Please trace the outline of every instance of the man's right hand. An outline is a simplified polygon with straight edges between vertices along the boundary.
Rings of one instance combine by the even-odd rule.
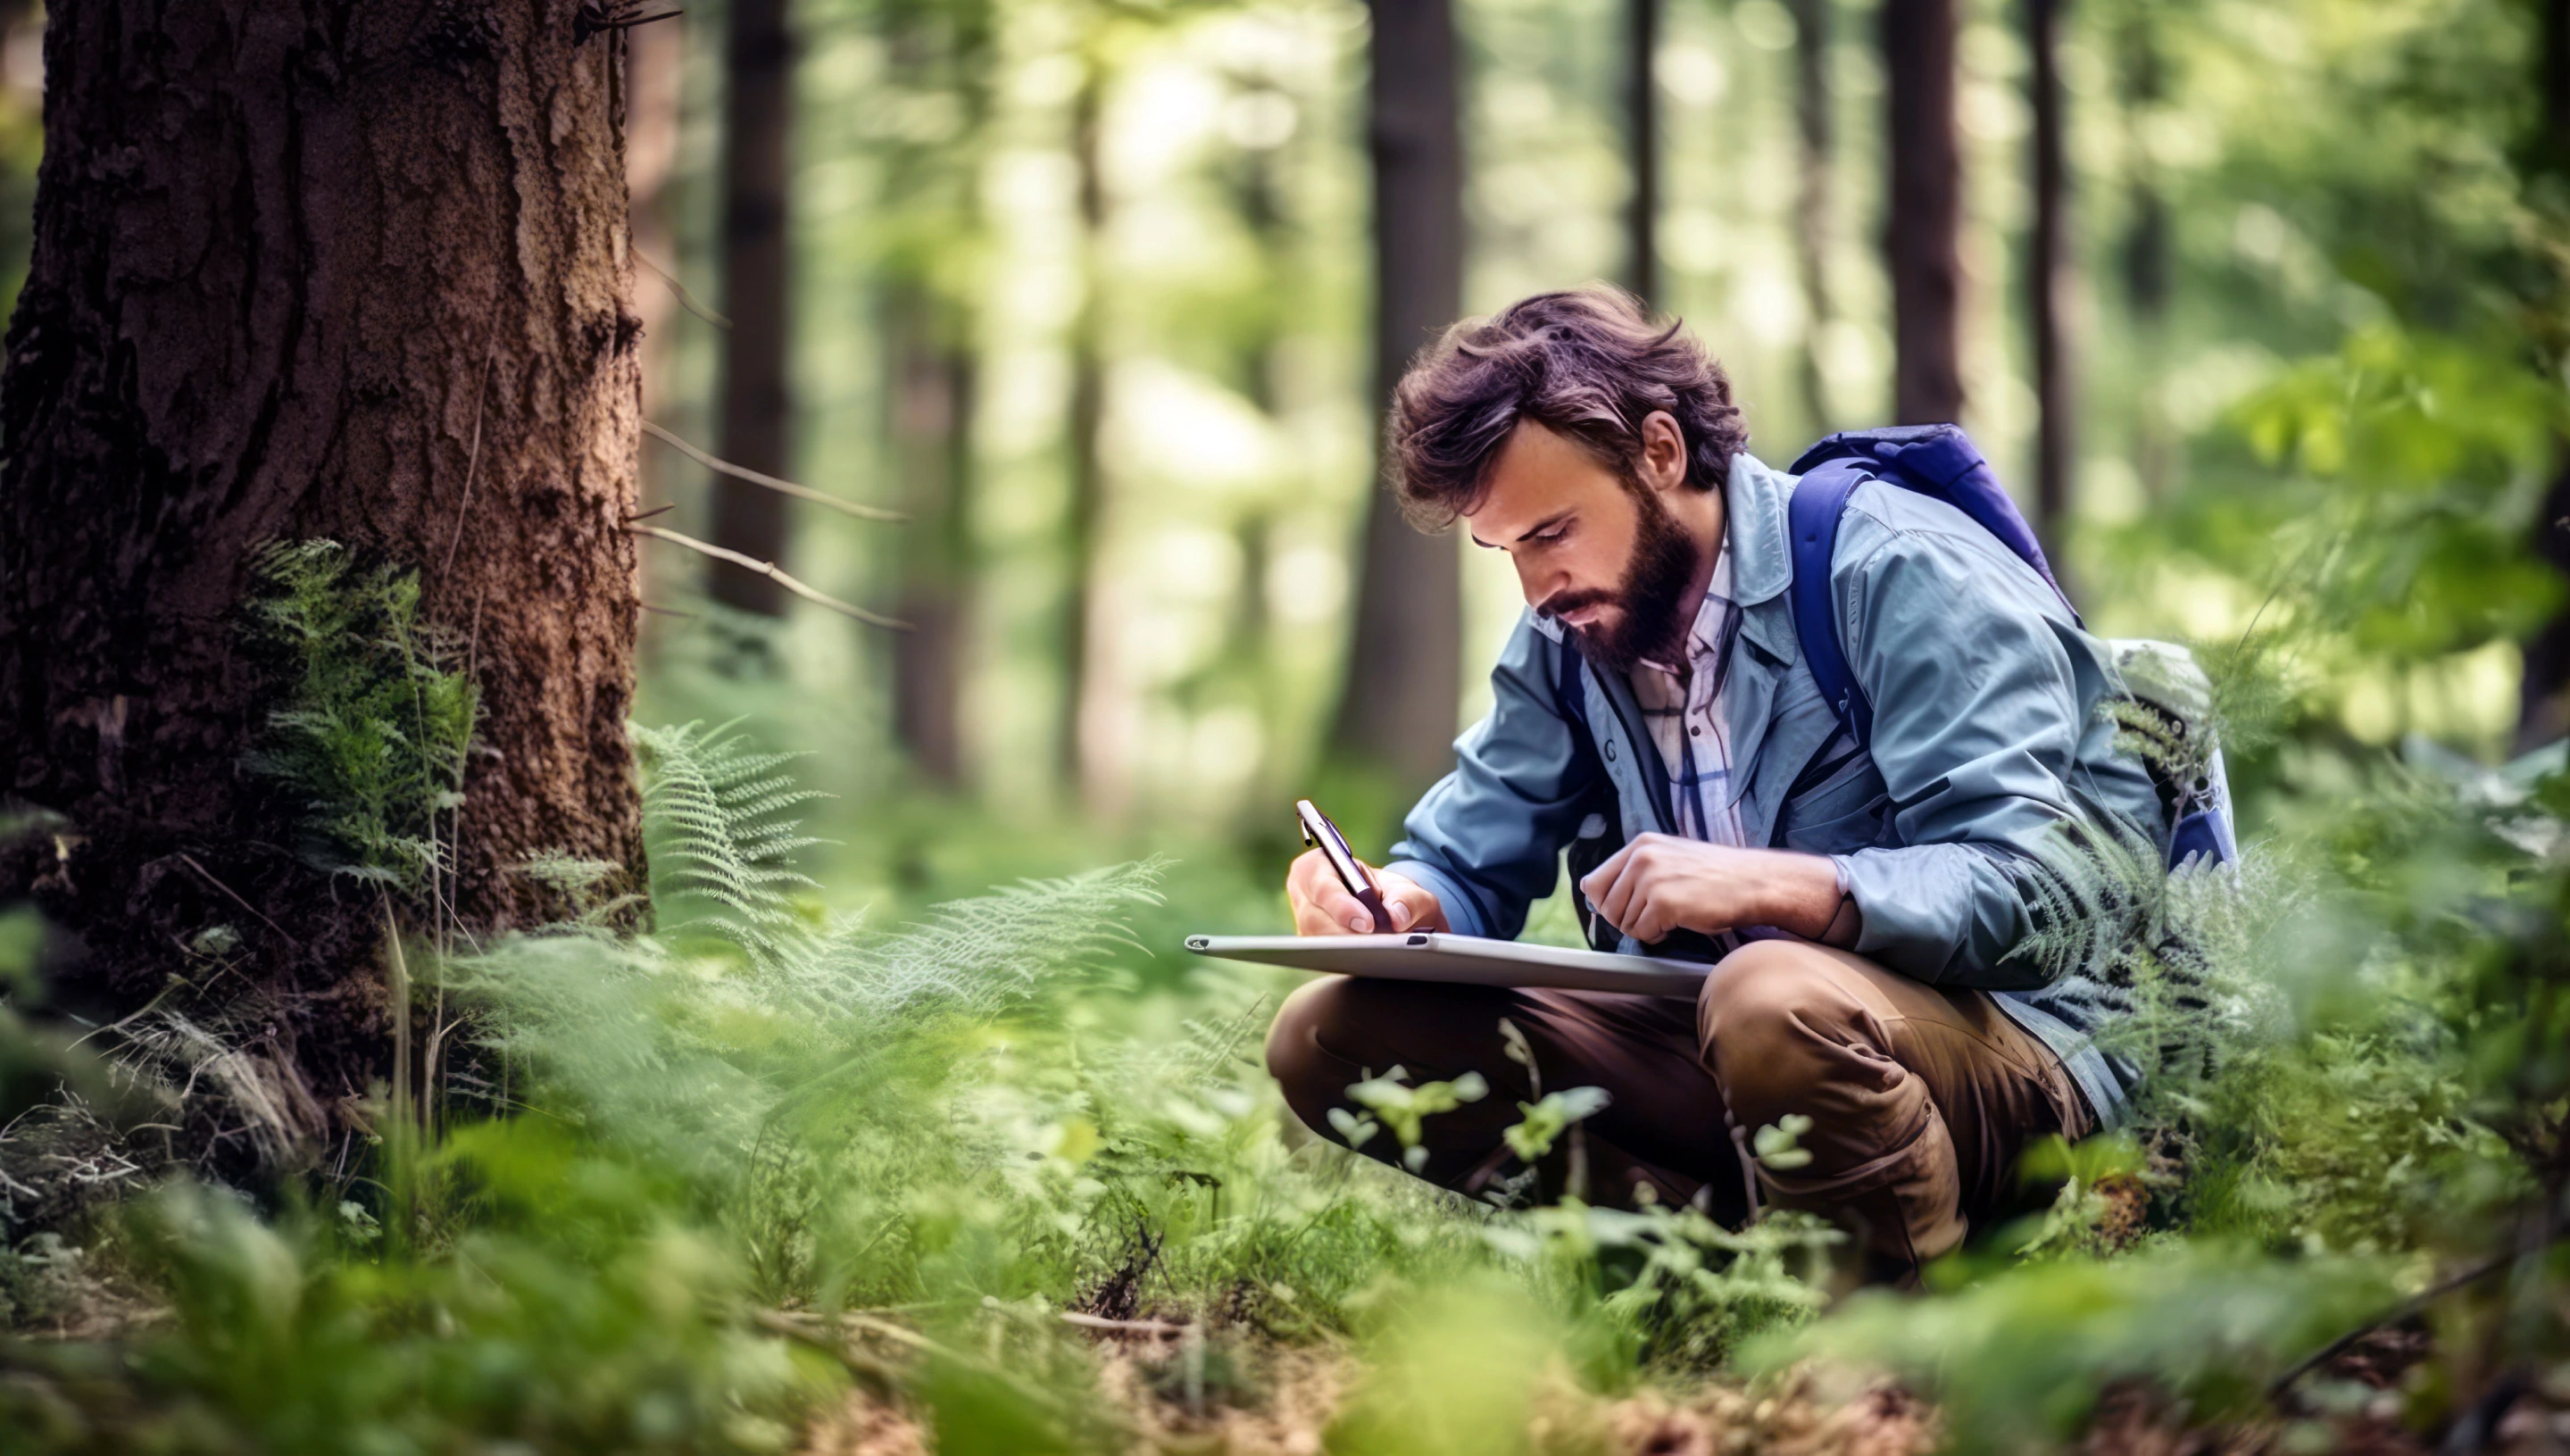
[[[1297,934],[1311,936],[1375,933],[1371,912],[1344,886],[1319,849],[1312,849],[1299,856],[1288,869],[1287,890]],[[1406,876],[1366,866],[1366,873],[1372,878],[1392,918],[1394,930],[1446,932],[1450,927],[1434,893]]]

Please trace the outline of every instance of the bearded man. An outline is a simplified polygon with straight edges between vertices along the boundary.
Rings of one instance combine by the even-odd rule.
[[[1457,741],[1458,765],[1416,805],[1376,882],[1396,927],[1513,938],[1568,856],[1591,939],[1609,948],[1713,961],[1698,999],[1328,977],[1301,988],[1278,1013],[1266,1054],[1296,1116],[1324,1138],[1349,1086],[1399,1065],[1419,1082],[1481,1072],[1492,1095],[1426,1123],[1424,1178],[1472,1194],[1524,1174],[1500,1139],[1533,1086],[1504,1043],[1503,1019],[1522,1035],[1544,1088],[1599,1087],[1612,1101],[1583,1126],[1590,1202],[1694,1202],[1735,1225],[1759,1203],[1816,1212],[1852,1228],[1880,1277],[1903,1278],[2014,1207],[2017,1155],[2049,1134],[2078,1139],[2117,1118],[2132,1073],[2091,1039],[2112,1000],[2025,944],[2067,839],[2104,830],[2166,846],[2170,829],[2151,777],[2099,707],[2121,690],[2112,660],[2040,572],[1953,505],[1871,480],[1848,495],[1827,575],[1831,624],[1873,718],[1860,742],[1797,649],[1788,518],[1795,480],[1753,459],[1724,371],[1680,325],[1655,322],[1626,294],[1603,287],[1539,295],[1451,329],[1399,382],[1388,434],[1395,483],[1413,520],[1431,530],[1462,521],[1477,546],[1508,555],[1529,607],[1494,669],[1494,709]],[[1364,933],[1372,918],[1314,851],[1293,863],[1287,888],[1300,934]],[[1753,1165],[1747,1134],[1805,1116],[1800,1166]],[[1567,1175],[1559,1148],[1534,1174],[1557,1196]]]

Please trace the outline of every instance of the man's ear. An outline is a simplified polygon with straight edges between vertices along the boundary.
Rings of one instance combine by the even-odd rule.
[[[1644,418],[1640,425],[1641,443],[1639,470],[1641,480],[1656,491],[1667,492],[1684,483],[1688,469],[1687,445],[1682,430],[1672,414],[1667,411],[1653,411]]]

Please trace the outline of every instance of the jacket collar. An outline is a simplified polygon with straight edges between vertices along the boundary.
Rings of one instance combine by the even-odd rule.
[[[1726,526],[1731,551],[1735,599],[1743,609],[1742,635],[1779,663],[1790,666],[1799,660],[1799,646],[1787,593],[1793,574],[1787,511],[1795,478],[1778,473],[1744,451],[1733,455],[1725,490]]]

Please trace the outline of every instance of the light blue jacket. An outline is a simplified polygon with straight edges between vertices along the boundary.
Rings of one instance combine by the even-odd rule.
[[[1748,842],[1833,856],[1863,916],[1858,952],[1923,982],[1987,989],[2013,1018],[2061,1054],[2102,1122],[2121,1114],[2130,1071],[2089,1043],[2101,1012],[2091,988],[2054,987],[2034,956],[2016,953],[2035,921],[2043,865],[2066,852],[2061,827],[2116,814],[2130,830],[2164,847],[2169,827],[2151,778],[2100,707],[2123,691],[2104,642],[2085,632],[2042,578],[1952,506],[1874,481],[1851,495],[1832,559],[1832,595],[1847,661],[1875,711],[1870,749],[1856,750],[1803,663],[1787,591],[1793,573],[1786,510],[1794,480],[1740,453],[1724,486],[1733,580],[1743,614],[1724,698],[1738,811]],[[1527,612],[1494,668],[1495,707],[1457,741],[1458,766],[1410,812],[1391,868],[1434,890],[1456,932],[1513,939],[1531,903],[1554,891],[1563,850],[1581,836],[1673,832],[1667,778],[1627,680],[1594,672],[1561,648],[1558,624]]]

